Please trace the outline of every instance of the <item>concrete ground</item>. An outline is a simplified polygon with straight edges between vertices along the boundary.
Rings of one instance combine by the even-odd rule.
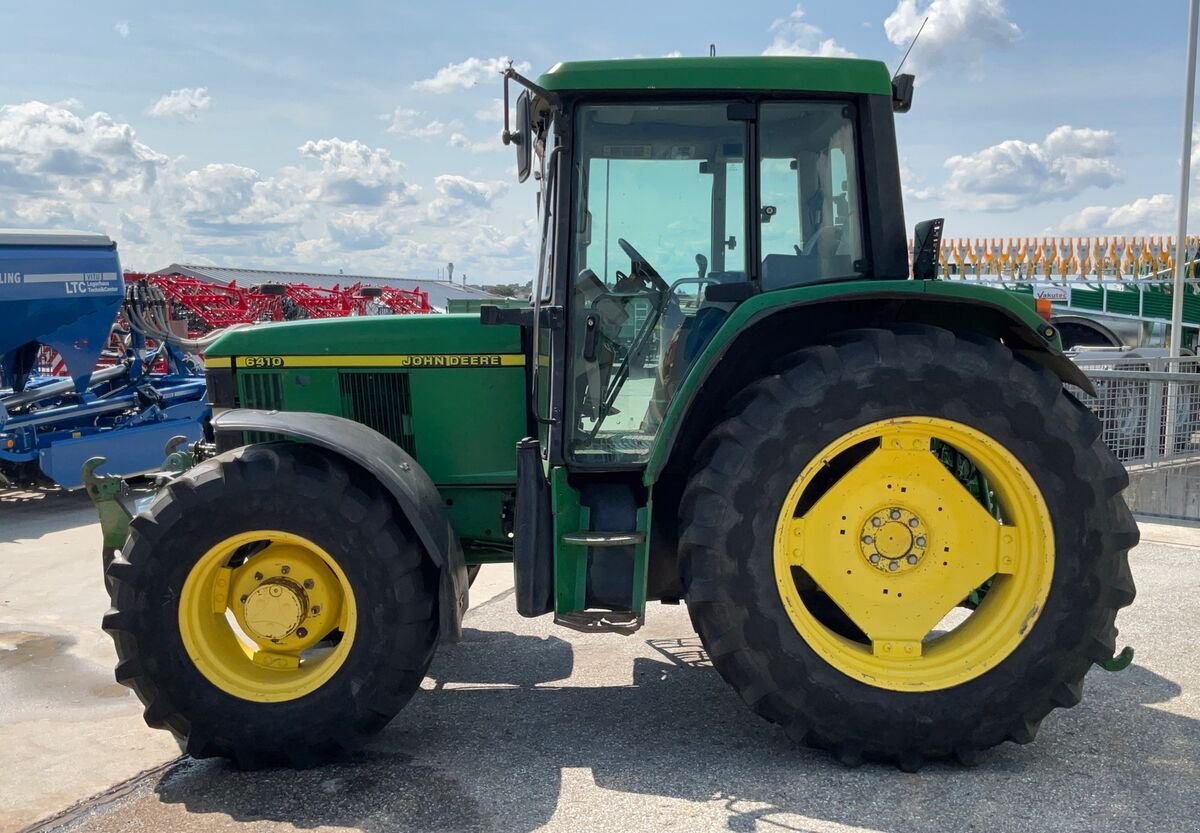
[[[74,831],[531,831],[535,830],[816,831],[1195,831],[1200,814],[1200,676],[1193,645],[1200,617],[1200,528],[1147,525],[1132,560],[1140,597],[1120,618],[1120,643],[1137,647],[1137,662],[1120,675],[1092,670],[1082,705],[1050,716],[1033,746],[1001,746],[974,769],[935,764],[912,776],[872,764],[849,771],[820,753],[795,748],[773,727],[751,714],[704,660],[683,608],[652,605],[647,626],[633,637],[585,635],[554,628],[547,619],[523,620],[513,612],[508,569],[487,567],[476,584],[464,642],[440,649],[423,690],[369,748],[348,761],[314,770],[238,773],[220,761],[180,761],[171,737],[144,727],[136,699],[112,681],[113,649],[97,625],[107,602],[99,576],[99,533],[85,497],[0,495],[0,831],[32,829]]]

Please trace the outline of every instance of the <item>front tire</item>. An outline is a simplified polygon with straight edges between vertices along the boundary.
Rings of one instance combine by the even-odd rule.
[[[1005,739],[1029,743],[1048,711],[1077,703],[1089,665],[1113,656],[1116,612],[1135,597],[1126,552],[1139,540],[1136,526],[1120,495],[1128,476],[1099,439],[1099,422],[1066,393],[1055,376],[987,338],[958,337],[944,329],[913,325],[902,329],[853,331],[791,355],[780,372],[749,385],[703,444],[681,505],[681,557],[691,618],[717,669],[752,708],[802,742],[831,750],[846,763],[882,759],[913,770],[926,760],[953,756],[967,763]]]
[[[273,765],[309,766],[361,746],[402,708],[418,687],[432,658],[437,638],[437,571],[403,524],[389,495],[371,478],[314,447],[297,443],[270,443],[239,448],[204,462],[166,486],[146,512],[133,520],[128,541],[107,571],[112,607],[103,622],[118,652],[117,680],[134,690],[145,705],[147,724],[170,730],[193,757],[228,756],[244,769]]]

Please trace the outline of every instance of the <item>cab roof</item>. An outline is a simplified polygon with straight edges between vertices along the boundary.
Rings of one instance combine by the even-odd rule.
[[[891,95],[891,78],[886,66],[880,61],[839,58],[776,56],[749,57],[690,57],[561,62],[542,74],[537,82],[539,86],[556,93],[592,91],[687,90],[792,91]]]

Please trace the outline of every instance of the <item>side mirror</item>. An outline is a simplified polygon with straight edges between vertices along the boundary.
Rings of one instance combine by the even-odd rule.
[[[902,74],[894,77],[892,81],[892,97],[893,111],[899,113],[907,113],[911,109],[913,97],[915,78],[912,74]]]
[[[529,92],[525,91],[518,97],[515,108],[515,130],[504,135],[508,142],[516,146],[517,160],[517,174],[519,183],[527,180],[530,174],[532,165],[532,148],[533,144],[531,102]]]
[[[931,280],[937,278],[938,260],[940,251],[944,218],[937,218],[920,222],[915,226],[912,269],[914,280]]]

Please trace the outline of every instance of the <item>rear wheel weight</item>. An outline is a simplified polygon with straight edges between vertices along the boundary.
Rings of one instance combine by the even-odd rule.
[[[236,449],[200,464],[170,485],[131,526],[131,536],[110,570],[112,606],[103,623],[117,646],[119,681],[133,689],[146,706],[147,723],[171,730],[194,757],[224,756],[244,768],[276,765],[309,766],[362,745],[400,710],[420,685],[437,641],[437,571],[400,520],[390,497],[371,478],[315,448],[297,443],[270,443]]]
[[[1042,494],[1025,469],[999,442],[963,424],[931,417],[902,417],[875,422],[852,430],[822,449],[793,482],[777,519],[774,546],[775,577],[782,602],[796,631],[831,665],[866,684],[899,691],[930,691],[950,687],[981,675],[1007,657],[1028,634],[1048,594],[1054,559],[1053,526]],[[995,518],[936,454],[948,447],[986,473],[987,500],[1004,506],[1003,519]],[[987,593],[970,616],[955,617],[956,608],[987,583]],[[816,592],[833,601],[841,616],[824,611]],[[851,465],[841,478],[829,485],[829,472]],[[849,618],[858,632],[848,639],[841,619]]]
[[[1118,495],[1126,481],[1121,466],[1096,437],[1094,416],[1076,407],[1050,372],[1019,359],[1001,345],[929,326],[907,326],[900,330],[854,330],[792,355],[776,374],[750,384],[701,448],[681,505],[681,561],[686,581],[704,591],[687,602],[692,619],[718,670],[759,714],[787,728],[789,736],[850,759],[888,760],[909,768],[927,758],[966,758],[1006,739],[1027,740],[1050,709],[1069,704],[1060,692],[1077,688],[1096,654],[1113,650],[1116,610],[1132,600],[1126,552],[1137,539],[1136,527]],[[955,595],[989,571],[978,557],[981,543],[995,566],[1006,554],[1014,559],[998,573],[967,623],[935,639],[921,637],[938,604],[953,610]],[[954,447],[979,468],[995,501],[992,513],[928,451],[931,438]],[[893,439],[922,444],[905,465],[871,456]],[[935,576],[955,563],[942,550],[946,546],[974,567],[949,585]],[[904,500],[887,497],[905,487]]]

